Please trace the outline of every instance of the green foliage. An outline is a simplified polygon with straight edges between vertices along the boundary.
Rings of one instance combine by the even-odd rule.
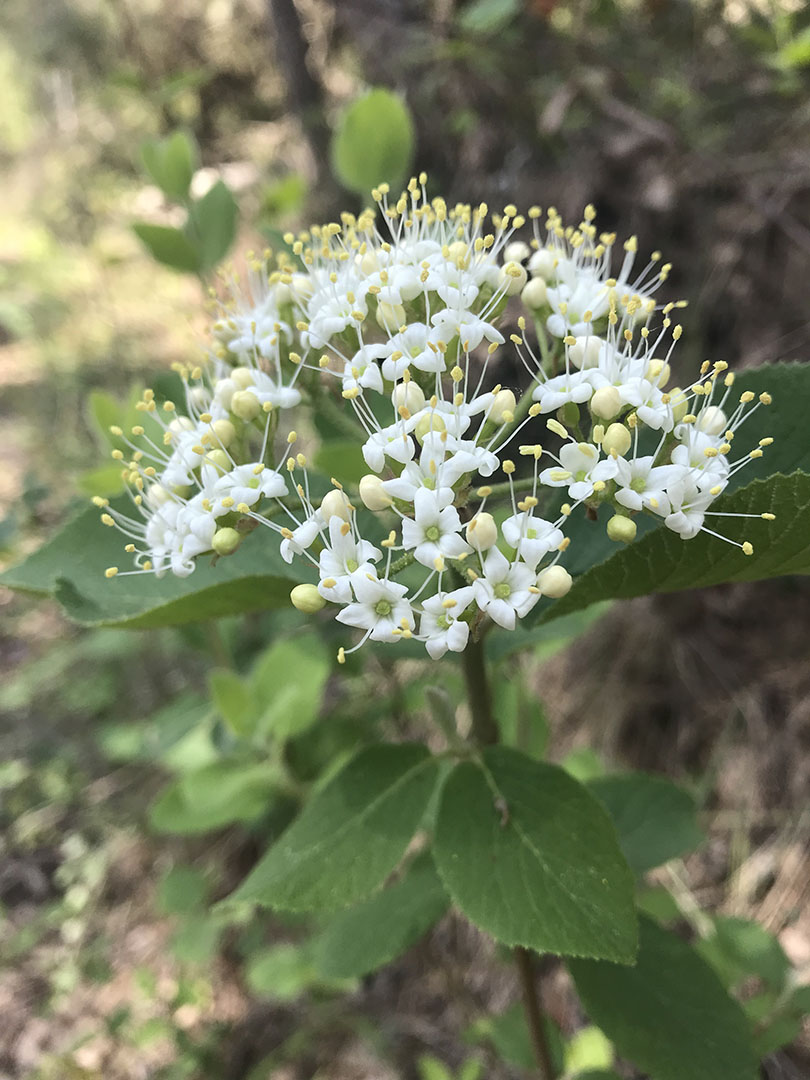
[[[162,878],[158,887],[158,906],[167,915],[182,915],[201,910],[204,904],[209,890],[203,873],[191,866],[180,864],[171,868]]]
[[[790,971],[790,963],[777,939],[756,922],[729,916],[715,916],[714,921],[714,935],[701,941],[697,947],[703,958],[712,965],[726,986],[733,989],[750,976],[756,976],[776,990],[782,990]]]
[[[603,808],[589,792],[558,767],[539,763],[514,750],[496,747],[484,750],[481,761],[456,764],[442,790],[434,848],[437,868],[451,896],[470,920],[505,944],[529,946],[539,951],[580,956],[593,956],[629,964],[634,960],[637,939],[631,875],[619,849],[612,824]]]
[[[200,270],[204,272],[214,268],[227,254],[235,238],[238,210],[234,197],[222,180],[218,180],[201,199],[192,202],[189,211],[189,230],[197,248]]]
[[[584,1006],[590,1017],[614,1043],[619,1053],[660,1080],[754,1080],[757,1070],[746,1019],[738,1004],[730,998],[710,967],[689,946],[645,918],[640,919],[640,949],[635,967],[624,967],[583,960],[569,961],[569,967]]]
[[[810,65],[810,27],[806,27],[780,47],[774,58],[774,63],[778,66],[788,70],[805,68]]]
[[[475,1022],[467,1034],[469,1038],[478,1043],[491,1045],[501,1060],[520,1069],[536,1069],[536,1060],[524,1011],[520,1002],[516,1002],[501,1014],[485,1017]],[[563,1040],[558,1027],[546,1016],[545,1021],[546,1035],[553,1063],[558,1071],[562,1071],[564,1054]]]
[[[376,890],[395,867],[423,817],[436,779],[436,762],[424,747],[414,744],[377,745],[361,751],[309,800],[298,818],[257,865],[234,895],[234,900],[251,901],[285,911],[337,911],[363,899]]]
[[[251,957],[247,967],[246,976],[249,987],[260,997],[278,1001],[292,1001],[311,989],[330,984],[317,971],[312,961],[310,949],[304,945],[280,944],[259,951]]]
[[[202,197],[195,199],[190,194],[191,181],[198,162],[199,152],[192,138],[183,132],[176,132],[165,139],[147,141],[142,147],[142,158],[147,172],[169,200],[181,204],[187,213],[182,227],[139,222],[133,224],[133,230],[154,260],[174,270],[202,275],[211,270],[227,255],[236,235],[238,208],[232,193],[221,179],[216,181]]]
[[[521,0],[473,0],[462,9],[458,19],[459,27],[467,33],[484,35],[495,33],[501,30],[519,14],[521,9]]]
[[[254,820],[267,810],[274,797],[278,776],[271,764],[224,758],[185,773],[164,790],[150,809],[150,821],[153,828],[160,833],[193,834],[205,832],[236,822],[248,822]]]
[[[589,1026],[579,1030],[566,1044],[564,1054],[564,1073],[578,1076],[583,1074],[587,1075],[594,1070],[608,1069],[613,1064],[614,1056],[612,1044],[598,1027]]]
[[[148,140],[141,146],[141,155],[144,166],[150,177],[170,200],[182,203],[187,199],[193,175],[198,165],[198,150],[192,138],[184,132],[178,131],[163,139]]]
[[[255,729],[257,705],[246,682],[235,672],[228,669],[216,669],[209,674],[208,680],[214,706],[233,734],[240,737],[250,736]]]
[[[368,898],[360,904],[338,914],[321,933],[314,946],[314,955],[317,968],[323,975],[338,978],[357,977],[374,971],[393,960],[423,936],[447,910],[448,898],[437,876],[430,858],[426,856],[414,861],[401,880]]]
[[[484,1074],[484,1065],[477,1058],[471,1058],[464,1062],[457,1073],[453,1072],[435,1057],[425,1057],[419,1058],[418,1065],[420,1080],[481,1080]]]
[[[375,88],[348,107],[341,118],[333,137],[331,149],[333,169],[340,182],[348,189],[366,197],[371,189],[386,181],[396,191],[405,179],[414,154],[414,124],[407,106],[399,96],[384,88]]]
[[[640,874],[699,846],[704,840],[704,836],[697,824],[694,801],[685,791],[663,778],[640,773],[610,775],[592,779],[587,786],[604,805],[612,817],[623,853],[632,869]]]
[[[250,695],[256,707],[255,731],[282,741],[303,733],[313,725],[318,718],[325,685],[330,671],[330,662],[324,645],[313,633],[303,636],[275,641],[257,660],[250,677]]]

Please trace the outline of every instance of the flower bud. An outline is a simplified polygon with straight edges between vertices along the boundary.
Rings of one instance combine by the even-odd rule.
[[[209,451],[204,458],[204,463],[212,466],[222,473],[226,473],[230,471],[232,467],[232,463],[226,452],[222,449],[215,448]]]
[[[234,529],[229,527],[225,527],[217,530],[214,534],[212,541],[212,548],[217,555],[226,556],[233,554],[241,544],[242,536]]]
[[[547,303],[547,287],[544,279],[539,276],[530,280],[523,289],[521,295],[522,302],[526,308],[532,311],[542,308]]]
[[[370,250],[361,256],[358,256],[357,259],[361,273],[368,276],[374,274],[379,268],[377,253],[373,250]]]
[[[606,529],[609,539],[616,542],[630,543],[634,540],[637,532],[637,527],[635,522],[627,516],[620,514],[616,514],[608,521]]]
[[[194,423],[188,416],[176,416],[168,425],[168,430],[174,434],[177,434],[194,429]]]
[[[313,294],[313,286],[312,281],[309,275],[302,273],[296,273],[292,275],[292,281],[290,287],[291,291],[296,298],[303,300],[309,299]]]
[[[614,453],[618,456],[623,456],[629,449],[632,443],[632,437],[630,431],[623,425],[619,423],[612,423],[608,427],[603,436],[601,442],[603,453],[610,454]]]
[[[574,366],[581,370],[597,367],[602,343],[600,339],[591,335],[577,338],[575,344],[571,345],[568,351],[568,355]]]
[[[496,543],[498,531],[496,522],[490,513],[484,511],[477,514],[468,524],[466,528],[466,538],[469,544],[477,550],[486,550],[492,547]]]
[[[698,415],[696,427],[700,431],[711,436],[716,436],[721,434],[728,428],[728,418],[722,409],[718,406],[709,406],[703,408]]]
[[[227,448],[235,438],[236,434],[234,425],[228,419],[220,419],[213,422],[211,426],[214,435],[217,441],[222,447]]]
[[[500,278],[501,284],[505,285],[505,295],[512,296],[521,292],[526,284],[528,279],[527,273],[524,267],[519,263],[512,261],[503,266],[500,272]]]
[[[509,389],[501,389],[495,396],[491,409],[487,415],[487,419],[499,424],[504,422],[504,413],[514,413],[516,406],[516,401],[514,393]]]
[[[449,257],[452,262],[457,263],[459,259],[466,261],[469,256],[469,245],[463,241],[458,240],[450,244],[448,250]]]
[[[373,474],[366,474],[360,479],[359,486],[360,498],[367,509],[375,512],[384,510],[392,504],[392,499],[382,487],[383,481],[377,476]]]
[[[401,304],[391,304],[384,302],[379,302],[376,311],[376,320],[379,326],[387,332],[393,333],[399,329],[406,321],[406,314],[404,308]]]
[[[559,422],[564,426],[570,429],[574,428],[579,424],[581,415],[579,407],[576,402],[568,401],[558,409],[556,415]]]
[[[664,361],[655,359],[649,362],[646,374],[647,379],[660,388],[665,387],[671,376],[671,369],[669,364]]]
[[[248,368],[243,366],[235,368],[231,371],[230,376],[231,379],[239,389],[245,389],[254,384],[254,373]]]
[[[528,244],[521,240],[516,240],[507,244],[504,250],[504,262],[512,262],[523,263],[531,255],[531,250]]]
[[[412,381],[398,383],[392,394],[392,401],[396,410],[404,406],[412,415],[418,412],[425,406],[425,396],[418,384]]]
[[[670,399],[670,403],[672,410],[674,423],[679,423],[688,412],[689,403],[686,393],[679,387],[675,387],[668,391]]]
[[[159,483],[155,483],[148,487],[145,494],[145,500],[150,507],[156,509],[163,505],[171,499],[171,494],[164,486]]]
[[[336,516],[346,521],[350,520],[351,513],[349,501],[343,491],[334,488],[325,495],[320,504],[320,508],[327,522],[334,516]]]
[[[414,435],[420,443],[429,432],[442,432],[446,430],[446,425],[441,415],[433,410],[424,413],[418,421],[414,430]]]
[[[326,601],[319,593],[317,587],[313,584],[299,584],[292,589],[290,595],[291,602],[296,609],[306,614],[313,614],[325,607]]]
[[[214,393],[217,400],[221,403],[224,408],[230,410],[232,399],[234,394],[239,388],[231,378],[216,380],[214,387]]]
[[[529,270],[533,276],[548,280],[553,276],[556,260],[554,254],[546,248],[540,248],[531,255],[528,265]]]
[[[618,414],[622,406],[619,390],[613,386],[605,386],[596,390],[590,399],[590,409],[593,415],[601,419],[609,420]]]
[[[255,393],[247,390],[237,390],[233,395],[231,400],[230,409],[236,416],[245,421],[249,422],[255,419],[262,411],[261,405]]]
[[[573,580],[569,572],[558,563],[541,571],[537,579],[537,586],[540,590],[542,595],[554,599],[558,599],[566,595],[572,587]]]

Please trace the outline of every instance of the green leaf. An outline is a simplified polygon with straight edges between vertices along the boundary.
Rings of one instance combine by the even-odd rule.
[[[376,88],[351,105],[345,112],[334,134],[331,148],[333,169],[340,182],[348,189],[366,196],[377,184],[388,182],[395,191],[402,183],[410,166],[414,150],[414,125],[406,104],[396,95],[386,89]]]
[[[798,69],[810,65],[810,26],[803,29],[793,38],[779,49],[774,59],[778,66],[787,69]]]
[[[464,8],[459,17],[459,24],[461,29],[469,33],[482,34],[492,34],[502,29],[517,16],[521,8],[521,0],[474,0]]]
[[[640,948],[636,967],[622,967],[583,960],[569,961],[569,967],[586,1012],[616,1046],[618,1052],[657,1080],[756,1080],[757,1064],[752,1051],[747,1021],[738,1004],[729,996],[710,967],[688,945],[644,917],[640,921]]]
[[[587,1071],[607,1069],[613,1064],[614,1056],[612,1044],[598,1027],[588,1026],[578,1031],[565,1046],[564,1059],[565,1072],[577,1075]]]
[[[697,825],[695,804],[690,795],[667,779],[638,772],[599,777],[591,780],[587,786],[610,813],[619,836],[621,848],[631,868],[639,875],[701,845],[706,837]]]
[[[431,796],[437,773],[436,761],[420,744],[377,745],[361,751],[310,800],[296,820],[259,863],[233,897],[239,901],[252,901],[286,911],[335,911],[362,900],[376,890],[398,863],[420,822]]]
[[[183,915],[203,908],[208,891],[205,875],[194,867],[180,864],[170,868],[159,883],[157,896],[159,908],[167,915]]]
[[[188,835],[214,830],[235,822],[254,820],[267,810],[274,798],[274,771],[269,764],[227,760],[221,760],[185,773],[165,789],[150,809],[150,821],[154,829],[161,833]]]
[[[258,710],[253,698],[247,685],[235,672],[225,669],[211,671],[208,679],[209,687],[215,707],[232,732],[239,737],[249,736],[254,732]]]
[[[172,951],[177,959],[184,963],[198,967],[210,966],[217,949],[222,928],[215,919],[201,914],[188,916],[171,939]]]
[[[161,189],[168,198],[181,203],[187,198],[198,156],[197,148],[191,137],[182,131],[177,131],[166,139],[146,141],[141,148],[141,154],[144,165],[150,177]]]
[[[499,1059],[520,1069],[536,1069],[536,1060],[522,1004],[517,1002],[500,1014],[487,1017],[475,1023],[468,1034],[477,1042],[482,1043],[487,1042],[492,1044]],[[553,1063],[557,1072],[561,1072],[563,1063],[563,1041],[558,1027],[549,1018],[545,1017],[546,1035]]]
[[[294,944],[280,944],[254,954],[247,967],[246,974],[247,983],[253,992],[261,997],[281,1001],[293,1001],[318,981],[308,950]]]
[[[105,497],[112,497],[121,493],[125,487],[120,464],[115,461],[84,472],[77,477],[76,488],[80,493],[89,497],[97,495]]]
[[[216,266],[227,254],[235,238],[238,212],[237,205],[231,192],[222,180],[218,180],[203,197],[192,204],[189,216],[189,229],[200,249],[200,270],[208,270]]]
[[[322,975],[339,978],[358,977],[378,969],[397,957],[423,936],[446,911],[449,901],[428,856],[412,864],[402,880],[373,895],[358,905],[338,914],[319,937],[314,946],[315,963]]]
[[[442,790],[434,847],[437,868],[451,896],[470,920],[505,944],[527,946],[542,952],[598,957],[631,964],[635,955],[636,931],[632,876],[622,856],[609,817],[598,801],[560,767],[539,763],[510,748],[496,747],[483,751],[483,768],[471,761],[455,766]]]
[[[718,916],[714,918],[715,935],[700,942],[698,949],[703,957],[712,965],[727,986],[733,987],[752,975],[757,976],[778,990],[783,987],[790,970],[790,963],[778,940],[756,922],[730,916]]]
[[[360,440],[334,439],[323,442],[316,452],[314,461],[315,467],[325,475],[339,477],[342,483],[349,485],[357,485],[362,477],[368,473],[368,468],[362,455]]]
[[[104,568],[118,564],[124,570],[130,557],[123,552],[125,539],[119,531],[100,524],[98,510],[91,508],[78,516],[24,562],[0,575],[0,584],[34,594],[55,596],[72,619],[84,625],[138,628],[175,625],[246,612],[289,606],[289,591],[300,579],[280,557],[276,540],[267,529],[254,532],[235,555],[210,564],[202,557],[194,573],[184,580],[168,573],[162,580],[148,574],[105,579]],[[131,503],[121,502],[121,509],[131,509]]]
[[[200,271],[203,265],[201,252],[182,230],[177,228],[140,222],[133,224],[132,229],[155,260],[177,271],[196,273]]]
[[[302,637],[283,639],[272,644],[258,660],[251,674],[250,692],[257,709],[257,728],[282,740],[301,734],[312,726],[318,718],[324,691],[331,665],[324,645],[316,635],[310,634]]]

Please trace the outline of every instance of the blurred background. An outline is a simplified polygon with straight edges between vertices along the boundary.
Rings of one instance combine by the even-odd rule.
[[[660,249],[673,264],[670,295],[689,298],[680,361],[689,369],[709,356],[740,367],[810,356],[810,15],[800,0],[161,0],[3,0],[0,17],[0,368],[3,466],[0,472],[0,556],[6,566],[40,545],[104,481],[102,418],[137,385],[200,349],[205,282],[156,258],[132,225],[178,226],[184,213],[153,180],[143,148],[182,129],[199,151],[191,193],[198,199],[223,180],[239,212],[222,244],[234,254],[279,241],[283,232],[363,205],[355,178],[335,145],[354,103],[375,87],[384,106],[370,128],[452,201],[554,205],[572,220],[592,201],[603,228],[638,234],[641,251]],[[444,1076],[414,1062],[426,1053],[457,1068],[476,1045],[508,1038],[510,1032],[474,1029],[476,1017],[508,1007],[514,989],[495,951],[451,916],[409,957],[334,1002],[287,943],[291,931],[268,923],[224,929],[206,914],[207,899],[227,894],[260,850],[250,829],[213,818],[202,829],[162,822],[150,809],[170,774],[205,755],[196,724],[205,670],[228,654],[251,655],[274,629],[259,618],[176,631],[80,631],[50,602],[37,603],[1,591],[0,904],[0,1078],[87,1078],[196,1077],[353,1080]],[[657,770],[691,784],[710,842],[656,884],[680,905],[758,921],[777,937],[793,968],[810,974],[810,663],[810,589],[797,579],[616,604],[572,642],[564,636],[527,659],[553,756],[588,774],[604,762]],[[792,1047],[769,1058],[768,1077],[810,1077],[810,1040],[794,1020]],[[521,1055],[515,1049],[486,1076],[519,1077]],[[405,671],[403,697],[417,712],[421,705]],[[549,1009],[566,1018],[550,972]]]

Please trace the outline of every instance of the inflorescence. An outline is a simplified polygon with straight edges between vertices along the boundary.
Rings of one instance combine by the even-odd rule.
[[[313,580],[293,588],[291,602],[305,613],[335,604],[338,621],[363,632],[359,643],[416,638],[433,658],[465,648],[472,630],[488,619],[509,630],[541,599],[565,596],[573,581],[563,565],[570,514],[612,508],[606,531],[612,540],[630,542],[636,536],[636,514],[652,514],[685,540],[703,531],[752,553],[751,543],[727,539],[705,525],[713,503],[734,476],[772,440],[735,455],[735,436],[745,421],[771,398],[736,392],[725,362],[705,363],[691,387],[668,389],[671,354],[682,332],[671,316],[680,305],[655,300],[671,269],[657,255],[637,274],[635,238],[626,242],[620,270],[611,277],[616,235],[597,232],[592,206],[576,228],[564,226],[556,211],[531,208],[525,218],[510,205],[488,222],[488,209],[427,199],[423,174],[393,203],[385,185],[372,193],[378,208],[286,238],[291,252],[252,261],[246,284],[232,279],[228,304],[215,300],[214,342],[201,366],[178,369],[186,387],[183,407],[143,394],[144,425],[112,431],[129,450],[116,449],[135,511],[126,515],[98,497],[103,522],[124,532],[138,573],[189,575],[201,554],[232,555],[259,525],[277,533],[283,560],[303,559]],[[305,445],[286,417],[302,403],[328,421],[359,441],[368,473],[353,487],[333,477],[331,490],[316,492]],[[509,298],[519,296],[524,310],[509,341],[530,377],[523,396],[495,382],[505,335],[499,330]],[[519,441],[523,428],[546,428],[550,445]],[[530,244],[513,236],[528,225],[534,234]]]

